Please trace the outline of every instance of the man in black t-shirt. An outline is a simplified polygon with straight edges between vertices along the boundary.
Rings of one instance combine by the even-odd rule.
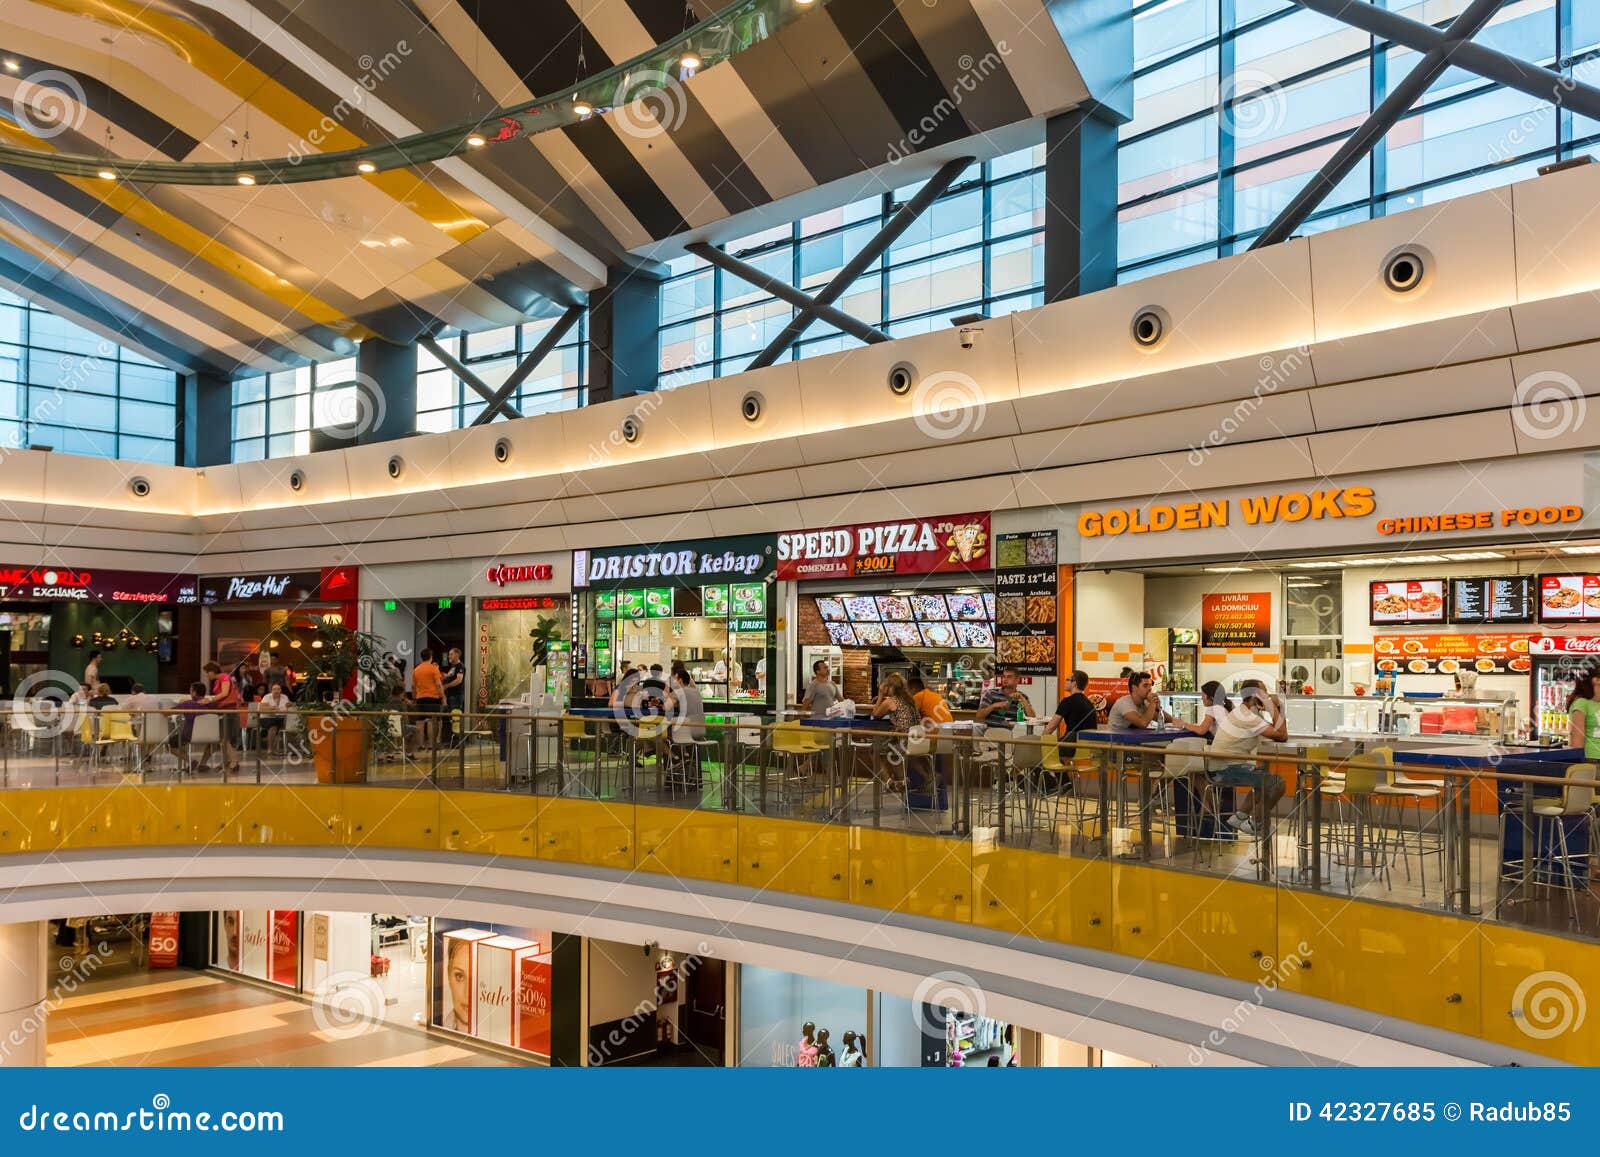
[[[1085,693],[1090,677],[1082,670],[1074,670],[1063,689],[1067,692],[1059,702],[1054,714],[1045,726],[1045,735],[1056,734],[1059,740],[1071,740],[1080,732],[1094,727],[1098,720],[1096,709]],[[1066,743],[1058,743],[1058,749],[1063,763],[1075,757],[1075,747]],[[1052,789],[1059,785],[1051,784]]]
[[[445,697],[445,712],[442,719],[442,742],[448,745],[452,738],[453,713],[464,709],[465,670],[461,648],[453,647],[448,650],[446,662],[440,667]],[[463,730],[470,730],[465,720],[463,715]]]

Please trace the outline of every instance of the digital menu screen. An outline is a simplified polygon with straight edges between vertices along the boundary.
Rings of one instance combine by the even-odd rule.
[[[1370,584],[1370,622],[1374,625],[1409,623],[1437,624],[1445,622],[1447,611],[1445,581],[1441,580],[1415,580],[1375,581]]]
[[[1548,623],[1595,621],[1600,620],[1600,576],[1589,574],[1585,575],[1539,575],[1539,594],[1538,621]]]
[[[1532,623],[1535,616],[1535,581],[1533,576],[1506,576],[1500,577],[1453,579],[1451,585],[1452,621],[1464,624],[1493,624]]]

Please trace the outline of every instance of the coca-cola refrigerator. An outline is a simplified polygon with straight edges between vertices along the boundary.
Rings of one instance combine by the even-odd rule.
[[[1565,744],[1568,733],[1567,703],[1576,677],[1583,670],[1600,666],[1600,636],[1548,636],[1533,639],[1531,647],[1530,729],[1538,741]]]

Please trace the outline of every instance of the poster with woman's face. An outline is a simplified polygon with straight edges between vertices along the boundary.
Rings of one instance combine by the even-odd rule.
[[[439,1028],[472,1036],[480,1036],[480,974],[487,959],[480,960],[479,947],[486,941],[503,941],[509,937],[520,943],[536,943],[547,950],[551,942],[551,932],[483,923],[438,919],[433,924],[432,947],[433,978],[430,1021]],[[493,1034],[498,1043],[515,1043],[508,1025],[521,1023],[522,1008],[514,1003],[504,1017],[488,1019],[506,1029]],[[524,990],[514,969],[490,987],[516,1001]],[[547,1041],[547,1028],[542,1035],[529,1025],[518,1034]],[[547,1024],[549,992],[547,984],[540,992],[545,1003]],[[547,955],[536,959],[549,963]]]

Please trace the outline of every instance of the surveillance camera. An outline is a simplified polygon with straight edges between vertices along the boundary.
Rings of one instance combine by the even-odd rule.
[[[643,954],[647,957],[649,957],[660,948],[658,942],[647,942],[643,947]]]
[[[971,349],[975,346],[978,335],[983,332],[982,327],[978,326],[962,327],[958,332],[961,345],[963,349]]]

